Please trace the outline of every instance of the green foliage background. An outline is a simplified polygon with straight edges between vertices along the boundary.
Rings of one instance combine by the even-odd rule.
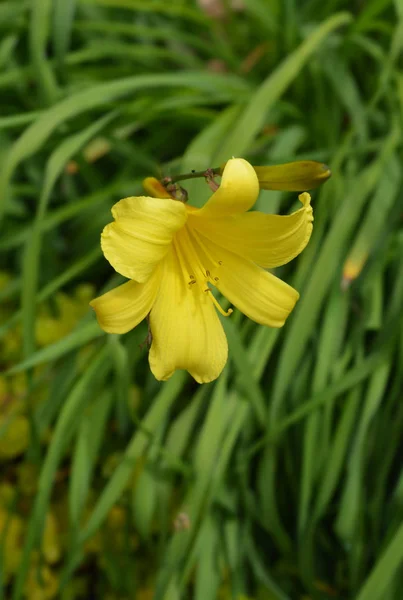
[[[223,598],[270,600],[318,599],[399,600],[403,586],[403,493],[402,448],[403,414],[403,231],[402,226],[403,0],[245,0],[241,11],[224,2],[224,18],[212,18],[191,0],[3,0],[0,4],[1,311],[0,444],[0,598],[216,599]],[[305,158],[328,162],[334,176],[314,195],[314,235],[305,253],[277,273],[301,292],[301,300],[282,331],[259,327],[236,313],[224,321],[231,356],[223,375],[213,384],[198,386],[182,371],[165,383],[156,382],[148,370],[146,349],[138,347],[146,335],[145,325],[122,337],[103,334],[88,307],[90,297],[122,281],[103,258],[99,245],[100,230],[110,219],[110,207],[120,198],[141,193],[141,179],[218,166],[231,156],[243,156],[255,164],[272,164]],[[296,201],[296,195],[264,191],[258,200],[258,210],[287,213]],[[191,182],[187,186],[192,204],[201,205],[209,192],[203,182]]]

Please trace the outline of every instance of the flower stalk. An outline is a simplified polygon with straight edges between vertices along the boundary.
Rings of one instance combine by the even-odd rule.
[[[222,170],[219,166],[218,168],[214,168],[200,171],[193,170],[189,173],[182,174],[171,176],[166,177],[161,180],[162,185],[165,187],[170,184],[174,184],[184,180],[199,178],[209,178],[213,176],[217,176],[222,174]]]

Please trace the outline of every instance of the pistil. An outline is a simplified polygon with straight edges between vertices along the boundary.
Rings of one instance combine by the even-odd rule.
[[[205,294],[206,292],[217,309],[222,315],[227,317],[233,313],[233,310],[230,308],[226,311],[222,308],[217,300],[213,294],[210,288],[208,288],[204,290]]]

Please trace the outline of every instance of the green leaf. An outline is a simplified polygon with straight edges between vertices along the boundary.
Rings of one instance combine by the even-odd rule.
[[[90,489],[92,477],[104,439],[105,433],[107,433],[107,421],[112,405],[113,397],[110,390],[106,390],[99,398],[94,399],[82,417],[73,454],[70,480],[69,499],[69,514],[72,531],[77,536],[82,516]]]
[[[90,322],[83,325],[68,335],[56,342],[37,351],[27,359],[10,368],[6,373],[10,375],[24,371],[41,364],[53,361],[64,356],[73,350],[80,347],[97,338],[105,335],[96,322]]]
[[[250,150],[251,145],[266,121],[268,112],[272,108],[292,82],[298,75],[309,58],[332,31],[352,21],[352,16],[348,13],[339,13],[331,17],[317,28],[292,54],[288,56],[262,84],[251,98],[234,128],[226,138],[220,150],[217,160],[221,163],[234,156],[241,156]]]
[[[41,250],[41,230],[51,192],[56,181],[64,169],[68,160],[73,156],[115,117],[117,113],[111,113],[98,120],[83,131],[64,140],[51,156],[47,164],[44,183],[31,235],[26,245],[23,264],[22,308],[23,318],[23,338],[24,352],[26,359],[32,354],[35,348],[35,332],[36,298]]]
[[[403,523],[402,523],[384,550],[357,595],[355,600],[383,600],[385,591],[390,584],[397,573],[403,562]]]

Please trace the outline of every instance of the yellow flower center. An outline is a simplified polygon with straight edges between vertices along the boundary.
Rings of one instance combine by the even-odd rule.
[[[219,278],[215,273],[222,265],[222,261],[214,259],[207,250],[205,246],[196,231],[186,224],[174,237],[173,244],[178,260],[183,278],[187,285],[188,290],[192,293],[196,293],[200,292],[207,294],[219,312],[224,316],[229,316],[233,311],[231,308],[226,311],[222,308],[213,294],[209,284],[217,287],[219,283]],[[206,264],[211,265],[209,269],[205,267]]]

